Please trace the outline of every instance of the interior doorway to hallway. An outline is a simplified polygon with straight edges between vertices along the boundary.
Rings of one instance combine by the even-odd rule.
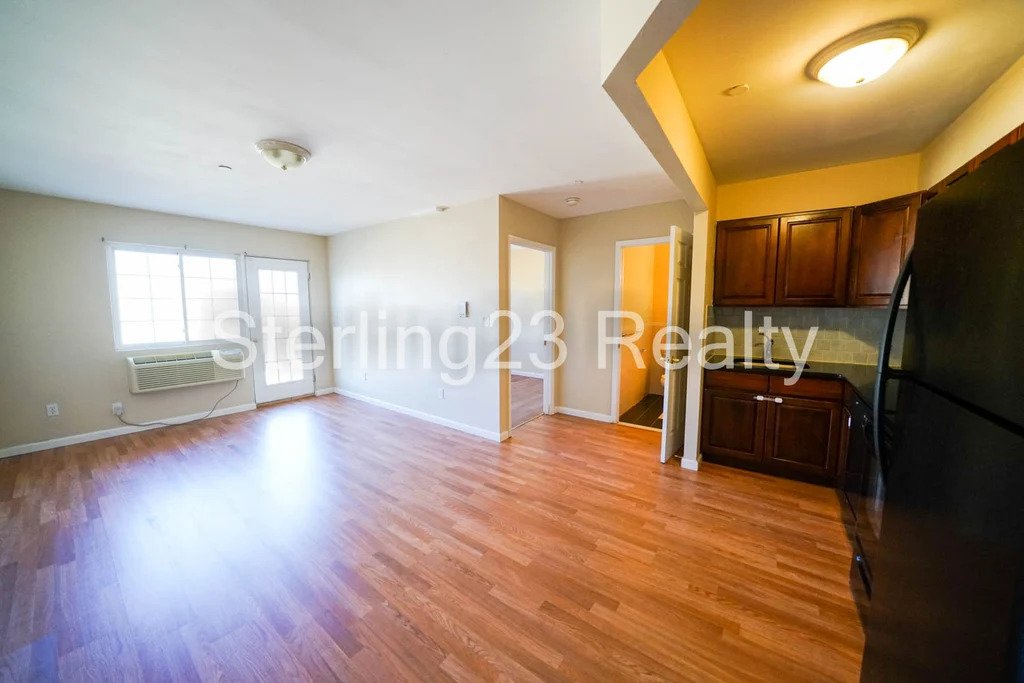
[[[553,310],[554,247],[510,236],[509,261],[509,307],[521,323],[519,334],[514,336],[509,352],[514,369],[510,370],[509,394],[510,428],[514,429],[542,415],[553,413],[552,371],[545,365],[551,362],[553,347],[544,337],[551,331],[552,320],[542,312]]]

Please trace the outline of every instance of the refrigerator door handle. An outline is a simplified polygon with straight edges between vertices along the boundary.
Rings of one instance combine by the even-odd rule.
[[[883,427],[883,415],[886,398],[886,384],[888,379],[899,376],[900,372],[890,368],[891,347],[900,305],[912,273],[912,249],[907,255],[899,274],[889,302],[886,326],[881,340],[876,380],[873,399],[873,439],[875,451],[882,465],[882,472],[888,471],[888,459],[883,447],[883,441],[881,431]]]

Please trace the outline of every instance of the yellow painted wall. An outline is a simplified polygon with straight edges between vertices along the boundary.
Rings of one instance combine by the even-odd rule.
[[[1022,57],[995,82],[962,114],[922,151],[919,181],[920,188],[930,187],[995,142],[1024,121],[1024,57]]]
[[[651,321],[663,325],[667,323],[668,317],[668,285],[670,248],[668,243],[652,245],[654,262],[652,271],[653,281],[653,299]]]
[[[717,216],[720,220],[858,205],[917,191],[921,156],[916,154],[820,169],[718,186]]]
[[[652,342],[653,334],[651,326],[655,293],[654,281],[655,249],[653,245],[625,247],[622,251],[621,295],[621,310],[635,312],[643,321],[642,337],[635,342],[639,349],[642,365],[638,365],[632,353],[624,350],[620,357],[619,414],[623,414],[648,394],[648,374],[653,364]],[[622,320],[622,335],[631,335],[638,331],[631,320]]]
[[[639,76],[636,83],[663,130],[677,156],[707,207],[713,211],[716,197],[716,182],[703,148],[664,53],[660,51]]]
[[[657,331],[667,325],[668,317],[668,296],[670,264],[670,247],[668,243],[653,245],[654,255],[654,261],[652,270],[653,282],[653,297],[651,319],[649,326],[651,333],[653,346],[653,338]],[[660,379],[664,369],[657,365],[652,365],[648,374],[648,394],[663,394],[664,389]],[[652,349],[652,359],[654,358]]]

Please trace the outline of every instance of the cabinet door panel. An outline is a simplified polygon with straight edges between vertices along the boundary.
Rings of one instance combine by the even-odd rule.
[[[841,428],[841,405],[833,402],[805,399],[784,398],[781,403],[772,402],[769,409],[765,461],[772,469],[788,472],[823,483],[834,484],[836,477],[836,468]]]
[[[766,403],[755,399],[753,393],[722,389],[706,389],[704,393],[701,437],[702,451],[705,455],[717,455],[759,464],[763,458]]]
[[[913,194],[860,207],[856,212],[853,230],[849,298],[849,304],[856,306],[886,306],[904,259],[913,243],[917,214],[922,198],[920,193]]]
[[[841,306],[845,304],[846,296],[852,210],[844,209],[782,217],[779,230],[778,270],[775,297],[775,305],[798,306]]]
[[[717,226],[714,289],[714,303],[718,305],[771,305],[774,301],[774,292],[779,223],[778,218],[762,218],[719,222]]]

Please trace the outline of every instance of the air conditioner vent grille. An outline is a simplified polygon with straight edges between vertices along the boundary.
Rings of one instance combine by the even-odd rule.
[[[244,377],[244,371],[225,368],[217,362],[218,357],[236,363],[243,359],[241,350],[216,350],[190,353],[169,354],[128,357],[129,377],[129,388],[132,393],[141,393],[220,382],[239,380]]]

